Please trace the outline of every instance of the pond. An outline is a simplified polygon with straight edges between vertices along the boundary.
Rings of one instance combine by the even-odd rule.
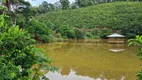
[[[127,45],[121,44],[117,44],[99,43],[94,42],[78,41],[70,41],[66,42],[59,42],[44,44],[38,44],[37,46],[44,49],[55,62],[52,64],[55,66],[59,68],[60,68],[60,70],[53,73],[51,71],[44,75],[49,78],[51,80],[136,80],[136,72],[142,69],[140,66],[141,63],[137,55],[138,51],[139,50],[135,47],[128,47]],[[124,51],[120,51],[116,52],[110,50],[115,49],[117,49],[115,50],[121,49]]]

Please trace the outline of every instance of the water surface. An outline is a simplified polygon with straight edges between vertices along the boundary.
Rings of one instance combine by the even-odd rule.
[[[60,70],[56,72],[52,73],[53,72],[49,72],[45,75],[51,80],[136,80],[136,72],[142,69],[140,66],[141,63],[139,59],[136,55],[137,55],[138,51],[136,47],[128,47],[127,45],[121,44],[116,44],[98,43],[93,42],[77,41],[70,41],[68,42],[59,42],[44,44],[38,44],[37,46],[44,49],[49,55],[55,61],[53,65],[54,65],[60,68]],[[117,52],[113,52],[108,49],[124,49],[124,51]]]

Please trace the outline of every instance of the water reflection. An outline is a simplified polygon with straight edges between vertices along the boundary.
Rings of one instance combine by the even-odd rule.
[[[107,50],[114,52],[120,52],[125,50],[125,44],[108,44],[106,45],[110,48]]]
[[[55,73],[51,72],[48,72],[45,76],[51,80],[94,80],[94,79],[87,76],[84,76],[78,75],[75,73],[77,72],[71,69],[69,73],[70,74],[64,75],[62,75],[61,72],[53,72]],[[101,80],[99,78],[95,80]]]
[[[49,73],[45,74],[46,78],[49,78],[49,80],[125,80],[125,76],[121,75],[120,74],[119,78],[115,79],[117,78],[108,78],[103,75],[103,73],[97,76],[97,78],[93,77],[95,78],[90,78],[89,76],[85,76],[77,75],[76,71],[75,71],[71,69],[69,73],[70,74],[65,75],[61,74],[62,70],[61,70],[57,72],[58,71],[54,72],[47,72]]]
[[[37,45],[37,46],[42,48],[46,50],[49,54],[54,61],[55,59],[55,63],[52,65],[54,65],[62,69],[62,71],[58,73],[57,71],[55,74],[50,72],[45,76],[49,77],[49,78],[58,74],[58,76],[62,77],[64,78],[54,79],[50,79],[52,80],[93,80],[91,79],[96,80],[98,79],[103,80],[126,80],[136,80],[136,72],[140,70],[141,70],[140,64],[142,64],[136,55],[138,52],[136,47],[129,47],[125,45],[119,45],[102,43],[88,42],[81,42],[75,41],[77,42],[61,42],[45,44],[41,44]],[[118,52],[114,54],[115,53],[108,50],[111,49],[125,49],[124,51]],[[69,78],[71,79],[68,79],[68,75],[69,77],[69,74],[73,74],[74,72],[74,76],[70,77]],[[67,77],[64,79],[65,75]],[[76,78],[77,76],[77,79],[73,79]],[[73,69],[72,70],[72,71],[69,70]],[[82,76],[83,78],[83,79],[81,78]],[[87,77],[88,79],[85,78]]]

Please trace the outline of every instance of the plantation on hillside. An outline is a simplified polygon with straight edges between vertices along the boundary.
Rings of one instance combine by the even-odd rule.
[[[56,31],[56,33],[60,33],[62,36],[66,36],[68,39],[71,34],[71,38],[73,38],[77,36],[78,30],[84,36],[90,37],[95,36],[100,36],[103,38],[108,31],[110,35],[110,32],[115,32],[117,31],[121,33],[122,34],[126,35],[127,38],[130,38],[136,36],[134,35],[138,35],[142,34],[142,8],[141,10],[142,3],[140,2],[115,2],[113,3],[108,3],[100,4],[98,5],[85,8],[76,9],[72,10],[62,10],[54,12],[50,12],[39,16],[37,17],[36,18],[43,23],[49,28]],[[63,34],[62,33],[65,29],[67,33],[71,33],[68,36]],[[102,33],[107,32],[104,34]],[[69,31],[72,30],[74,31]],[[103,31],[105,32],[102,32]]]

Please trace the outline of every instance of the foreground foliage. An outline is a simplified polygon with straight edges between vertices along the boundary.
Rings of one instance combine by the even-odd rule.
[[[139,52],[137,56],[141,57],[140,58],[141,61],[142,59],[142,36],[136,36],[136,38],[134,39],[130,39],[129,41],[129,45],[135,45],[139,46]],[[142,70],[137,73],[138,79],[138,80],[142,80]]]
[[[10,26],[8,25],[10,24],[6,23],[5,18],[9,18],[7,16],[3,15],[1,15],[0,18],[0,68],[0,80],[33,80],[38,79],[44,75],[39,75],[38,72],[42,69],[44,69],[41,67],[45,67],[46,69],[54,71],[56,68],[50,66],[48,65],[52,62],[48,57],[46,58],[44,57],[40,50],[32,45],[34,42],[35,44],[35,40],[31,38],[31,37],[28,33],[28,32],[22,29],[18,29],[20,28],[17,26]]]

